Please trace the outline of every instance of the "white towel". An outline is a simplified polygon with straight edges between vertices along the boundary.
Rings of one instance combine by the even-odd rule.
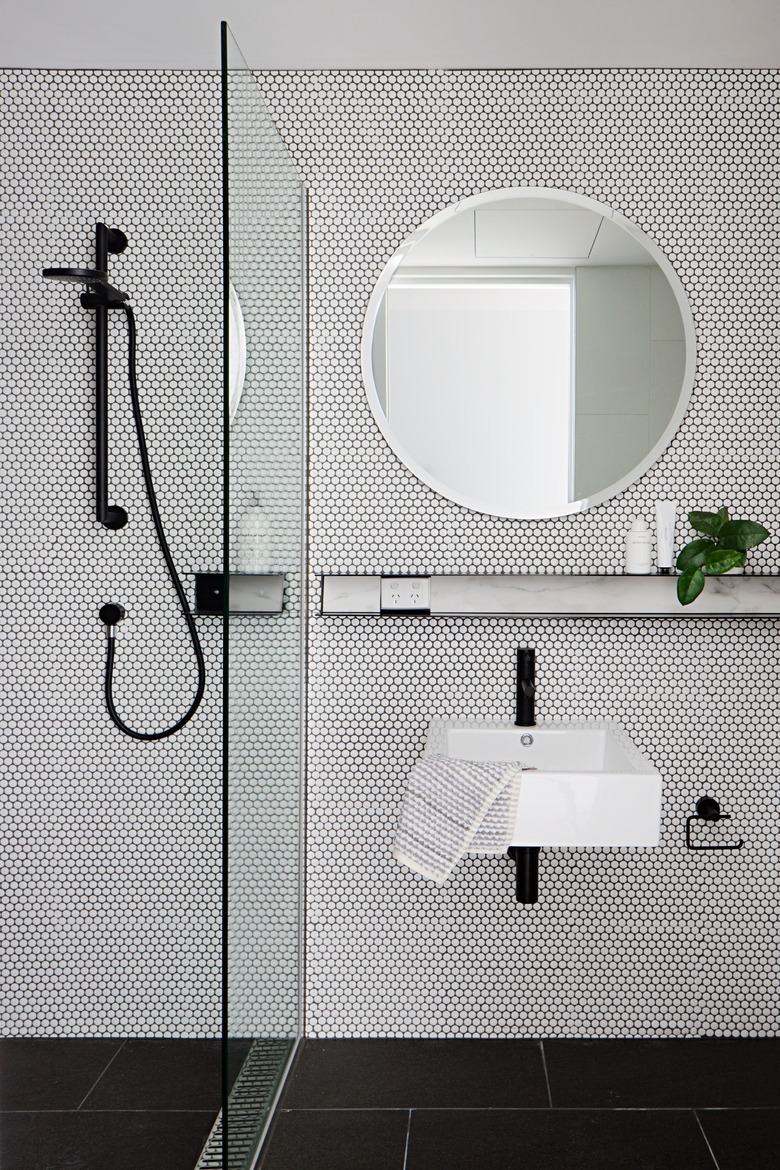
[[[461,858],[468,852],[502,854],[510,844],[515,821],[523,766],[517,763],[458,760],[434,754],[425,754],[412,768],[404,798],[393,851],[396,860],[438,884],[443,884]]]

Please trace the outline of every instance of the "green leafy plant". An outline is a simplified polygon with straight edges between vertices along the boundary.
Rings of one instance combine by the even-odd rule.
[[[677,596],[682,605],[690,604],[697,598],[704,588],[707,576],[726,574],[731,570],[745,565],[747,550],[759,545],[772,534],[760,523],[747,520],[731,520],[727,508],[723,507],[716,512],[693,511],[688,514],[689,525],[700,535],[685,546],[677,557],[677,567],[681,572],[677,582]]]

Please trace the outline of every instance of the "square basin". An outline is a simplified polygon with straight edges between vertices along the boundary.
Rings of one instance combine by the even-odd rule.
[[[653,847],[659,844],[662,789],[662,775],[619,725],[609,721],[551,721],[521,728],[508,721],[471,721],[464,719],[436,719],[430,723],[424,751],[464,760],[518,762],[530,770],[522,775],[512,845],[560,847]]]

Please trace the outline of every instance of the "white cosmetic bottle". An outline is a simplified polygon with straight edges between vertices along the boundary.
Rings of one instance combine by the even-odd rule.
[[[674,500],[657,500],[656,505],[656,533],[657,567],[658,572],[662,574],[670,574],[674,565],[674,544],[675,538],[676,504]]]
[[[274,571],[272,563],[274,559],[275,544],[273,526],[258,503],[254,502],[243,514],[238,525],[236,545],[236,568],[239,573],[268,573]]]
[[[632,525],[626,536],[624,565],[626,574],[650,574],[652,566],[653,536],[647,523],[643,518],[636,516],[633,521]]]

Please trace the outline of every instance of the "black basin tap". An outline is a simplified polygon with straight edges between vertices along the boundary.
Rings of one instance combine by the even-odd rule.
[[[514,721],[516,726],[534,726],[536,722],[535,717],[535,650],[525,647],[517,647],[516,697],[516,716]]]

